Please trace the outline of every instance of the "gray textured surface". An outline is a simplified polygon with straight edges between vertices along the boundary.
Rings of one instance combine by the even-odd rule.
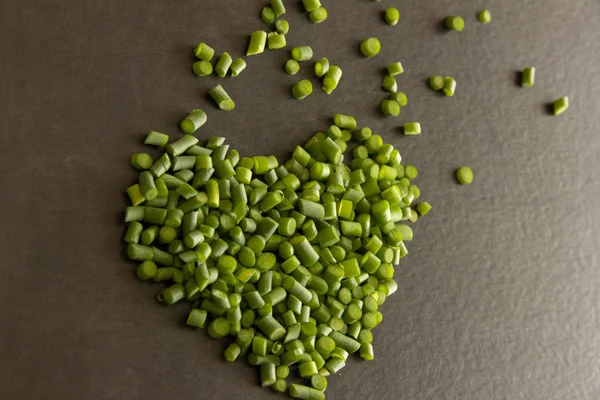
[[[339,90],[329,98],[319,91],[300,103],[289,97],[289,86],[299,78],[287,76],[280,69],[288,53],[283,51],[252,58],[242,77],[223,81],[239,107],[230,114],[217,112],[204,95],[217,79],[195,79],[190,72],[190,47],[202,40],[238,56],[245,50],[248,33],[263,26],[257,17],[262,1],[122,0],[0,0],[0,192],[0,398],[9,400],[132,399],[242,399],[283,398],[257,386],[257,372],[242,363],[227,365],[220,357],[224,345],[181,326],[187,307],[162,308],[152,300],[158,287],[137,282],[121,252],[123,191],[136,176],[127,166],[129,153],[141,150],[140,139],[150,129],[176,134],[175,125],[192,107],[206,108],[211,119],[201,135],[223,134],[244,154],[274,154],[285,157],[337,112],[352,114],[400,148],[406,161],[418,165],[423,196],[436,207],[416,228],[417,237],[397,273],[402,289],[384,305],[384,324],[375,332],[377,360],[369,364],[355,360],[329,383],[328,399],[518,399],[537,400],[596,399],[600,397],[599,269],[600,245],[600,96],[600,4],[597,0],[395,1],[403,16],[397,28],[383,25],[380,15],[386,4],[355,0],[325,1],[331,18],[319,27],[304,20],[295,1],[287,7],[291,26],[289,44],[311,44],[316,54],[342,66],[345,73]],[[379,89],[382,66],[399,58],[407,71],[398,81],[411,100],[400,119],[383,119],[376,110],[384,95]],[[457,97],[448,100],[433,93],[423,84],[428,75],[452,74],[458,81]],[[357,42],[372,34],[382,38],[382,55],[368,61],[357,57]],[[515,86],[515,71],[531,64],[539,68],[536,88],[525,90]],[[441,33],[438,22],[447,14],[463,14],[468,25],[462,34]],[[561,118],[547,117],[544,104],[563,95],[571,96],[571,109]],[[473,166],[477,181],[468,188],[454,184],[451,172],[462,163]],[[408,119],[422,121],[424,135],[415,139],[398,136],[397,127]],[[493,22],[484,26],[475,21],[475,13],[486,6],[492,10]]]

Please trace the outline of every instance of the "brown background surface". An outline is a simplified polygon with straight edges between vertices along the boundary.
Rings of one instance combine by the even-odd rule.
[[[351,113],[400,149],[406,162],[418,165],[423,198],[435,205],[432,213],[418,223],[410,253],[396,272],[402,289],[384,305],[384,323],[375,332],[376,362],[366,363],[354,358],[340,375],[329,380],[328,399],[523,399],[532,400],[599,399],[600,395],[600,184],[598,178],[600,163],[600,3],[596,0],[498,0],[324,1],[331,17],[322,25],[308,23],[297,2],[288,0],[289,45],[310,44],[319,58],[325,56],[345,70],[340,88],[329,98],[319,90],[302,102],[290,98],[289,86],[299,79],[281,71],[288,51],[271,52],[248,59],[249,67],[239,78],[221,81],[237,103],[235,112],[220,113],[204,95],[218,80],[192,76],[190,49],[201,40],[239,57],[244,52],[249,32],[264,28],[257,15],[265,1],[173,0],[1,0],[0,15],[0,398],[9,400],[154,399],[272,399],[284,398],[258,386],[257,371],[240,362],[230,366],[220,358],[224,345],[182,325],[189,306],[160,307],[153,298],[159,287],[134,280],[133,265],[122,257],[124,190],[137,177],[127,164],[130,153],[142,150],[143,134],[152,129],[178,136],[176,123],[192,108],[205,108],[210,118],[199,137],[222,133],[243,155],[275,154],[282,158],[316,131],[325,128],[334,112]],[[411,103],[397,120],[379,116],[381,68],[396,59],[404,62],[406,73],[398,78]],[[459,83],[456,98],[448,99],[429,90],[424,81],[433,74],[453,75]],[[358,57],[357,44],[369,35],[381,38],[383,53],[369,61]],[[438,22],[448,14],[464,15],[467,26],[462,34],[442,32]],[[532,90],[516,86],[516,71],[530,64],[538,67],[537,82]],[[558,119],[547,115],[545,104],[565,94],[571,97],[571,109]],[[453,169],[462,164],[473,166],[477,180],[468,188],[453,182]],[[424,134],[417,138],[401,137],[397,127],[411,119],[422,122]],[[393,3],[402,11],[401,23],[394,28],[383,24],[380,12]],[[476,22],[476,11],[490,7],[494,22],[484,26]],[[311,77],[311,64],[303,66],[301,75]]]

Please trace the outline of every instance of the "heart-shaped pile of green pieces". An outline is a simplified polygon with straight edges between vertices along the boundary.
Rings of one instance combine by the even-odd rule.
[[[419,173],[413,165],[402,166],[400,152],[368,128],[359,128],[354,117],[337,114],[327,131],[315,134],[303,147],[297,146],[291,159],[280,166],[275,156],[242,157],[227,145],[223,137],[211,137],[203,147],[195,136],[185,135],[170,144],[166,134],[151,131],[144,142],[165,150],[155,161],[148,153],[136,153],[131,158],[132,166],[141,171],[138,182],[126,190],[132,203],[125,212],[127,252],[130,259],[139,263],[136,273],[141,280],[168,283],[157,295],[157,300],[167,305],[187,300],[192,306],[187,322],[190,327],[206,328],[212,338],[235,337],[235,341],[224,352],[225,359],[232,362],[245,354],[250,364],[260,366],[262,386],[283,392],[288,390],[287,378],[292,366],[297,366],[300,378],[310,381],[306,384],[291,384],[289,394],[301,399],[323,399],[328,377],[343,368],[349,355],[356,352],[366,361],[374,358],[371,333],[384,319],[378,308],[397,290],[393,269],[407,253],[405,242],[412,241],[413,231],[409,225],[431,210],[428,203],[413,204],[420,196],[420,189],[411,182]],[[349,165],[344,164],[344,154],[350,141],[357,142]]]

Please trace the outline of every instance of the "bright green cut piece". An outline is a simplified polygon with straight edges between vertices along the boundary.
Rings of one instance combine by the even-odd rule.
[[[491,13],[489,10],[485,9],[486,10],[483,10],[478,13],[478,20],[482,23],[486,24],[490,22],[491,22],[492,18]]]
[[[327,10],[323,7],[319,7],[309,13],[309,17],[311,21],[317,24],[318,24],[326,20],[328,16],[328,14]]]
[[[309,46],[297,46],[293,48],[292,47],[291,54],[293,59],[299,62],[304,61],[310,60],[313,56],[313,51],[311,47]]]
[[[473,173],[470,167],[466,166],[465,166],[458,168],[456,172],[456,177],[459,183],[463,185],[468,185],[472,183],[473,179]]]
[[[569,105],[569,98],[566,96],[556,100],[553,104],[553,112],[554,116],[557,116],[562,114],[568,109]]]
[[[455,79],[451,77],[448,77],[444,78],[444,85],[442,90],[447,97],[453,97],[455,93],[457,84]]]
[[[189,134],[193,133],[206,123],[207,119],[207,114],[203,111],[198,109],[192,111],[185,119],[181,121],[180,126],[181,130],[186,133]]]
[[[404,124],[404,134],[408,136],[413,136],[422,134],[421,133],[421,126],[419,122],[409,122]]]
[[[521,78],[521,83],[522,87],[533,87],[535,82],[535,68],[533,67],[527,67],[522,71]]]
[[[450,30],[453,30],[459,32],[463,31],[465,23],[463,18],[459,16],[449,16],[445,19],[445,23],[446,27]]]
[[[312,84],[309,80],[305,79],[295,84],[292,89],[292,93],[295,98],[299,100],[303,99],[310,95],[312,93],[313,87],[312,89]]]
[[[360,50],[364,57],[370,58],[376,55],[380,52],[381,48],[381,46],[380,41],[376,38],[372,37],[365,40],[361,43]]]
[[[284,67],[286,72],[291,75],[294,75],[298,73],[300,69],[300,65],[299,65],[298,61],[297,61],[293,59],[289,59],[286,63]]]
[[[429,84],[432,89],[437,91],[441,90],[444,86],[444,79],[443,77],[438,75],[439,76],[434,76],[429,79]]]
[[[395,117],[399,115],[400,113],[400,106],[396,101],[392,100],[384,100],[381,104],[381,108],[383,113],[387,116],[391,116]]]
[[[393,7],[389,7],[385,12],[385,19],[388,24],[393,26],[397,24],[400,18],[400,13],[398,9]]]
[[[221,110],[226,111],[230,111],[235,108],[235,104],[225,90],[221,85],[217,85],[217,86],[209,91],[209,94],[214,101]]]
[[[403,92],[401,92],[391,93],[389,99],[398,102],[398,104],[402,107],[407,106],[408,104],[408,100],[407,95]]]

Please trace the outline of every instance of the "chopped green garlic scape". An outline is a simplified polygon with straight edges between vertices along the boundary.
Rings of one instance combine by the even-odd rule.
[[[246,356],[249,363],[260,368],[261,385],[300,399],[324,399],[328,376],[340,372],[352,352],[366,360],[374,360],[372,331],[383,321],[380,305],[399,288],[394,279],[394,268],[408,252],[405,244],[413,238],[412,224],[431,210],[427,202],[416,204],[421,192],[412,181],[419,175],[415,166],[401,164],[400,152],[366,127],[360,128],[352,116],[337,114],[329,128],[314,135],[302,146],[297,146],[291,158],[281,165],[274,156],[243,157],[220,137],[211,137],[202,146],[195,137],[187,134],[170,143],[168,135],[152,131],[147,136],[144,143],[163,149],[165,153],[154,159],[147,153],[133,154],[131,163],[140,173],[138,181],[126,190],[131,202],[125,211],[127,255],[138,264],[136,272],[141,280],[165,283],[156,299],[167,305],[187,301],[192,305],[186,323],[192,328],[205,328],[212,338],[232,337],[234,341],[224,351],[223,356],[229,363]],[[193,133],[206,122],[206,113],[195,109],[180,124],[184,132]],[[233,103],[222,87],[218,86],[209,92],[221,109],[233,109]],[[333,80],[323,83],[331,89],[336,82],[327,60],[317,62],[316,73]],[[302,80],[292,88],[295,98],[305,98],[313,90],[309,80]],[[288,385],[287,377],[294,366],[305,383]],[[387,100],[383,111],[393,116],[401,107],[396,100]],[[343,164],[343,155],[352,140],[357,141],[349,165]],[[406,123],[405,134],[420,134],[419,123]],[[311,58],[299,50],[299,60]],[[289,60],[288,65],[297,65],[297,60]]]

